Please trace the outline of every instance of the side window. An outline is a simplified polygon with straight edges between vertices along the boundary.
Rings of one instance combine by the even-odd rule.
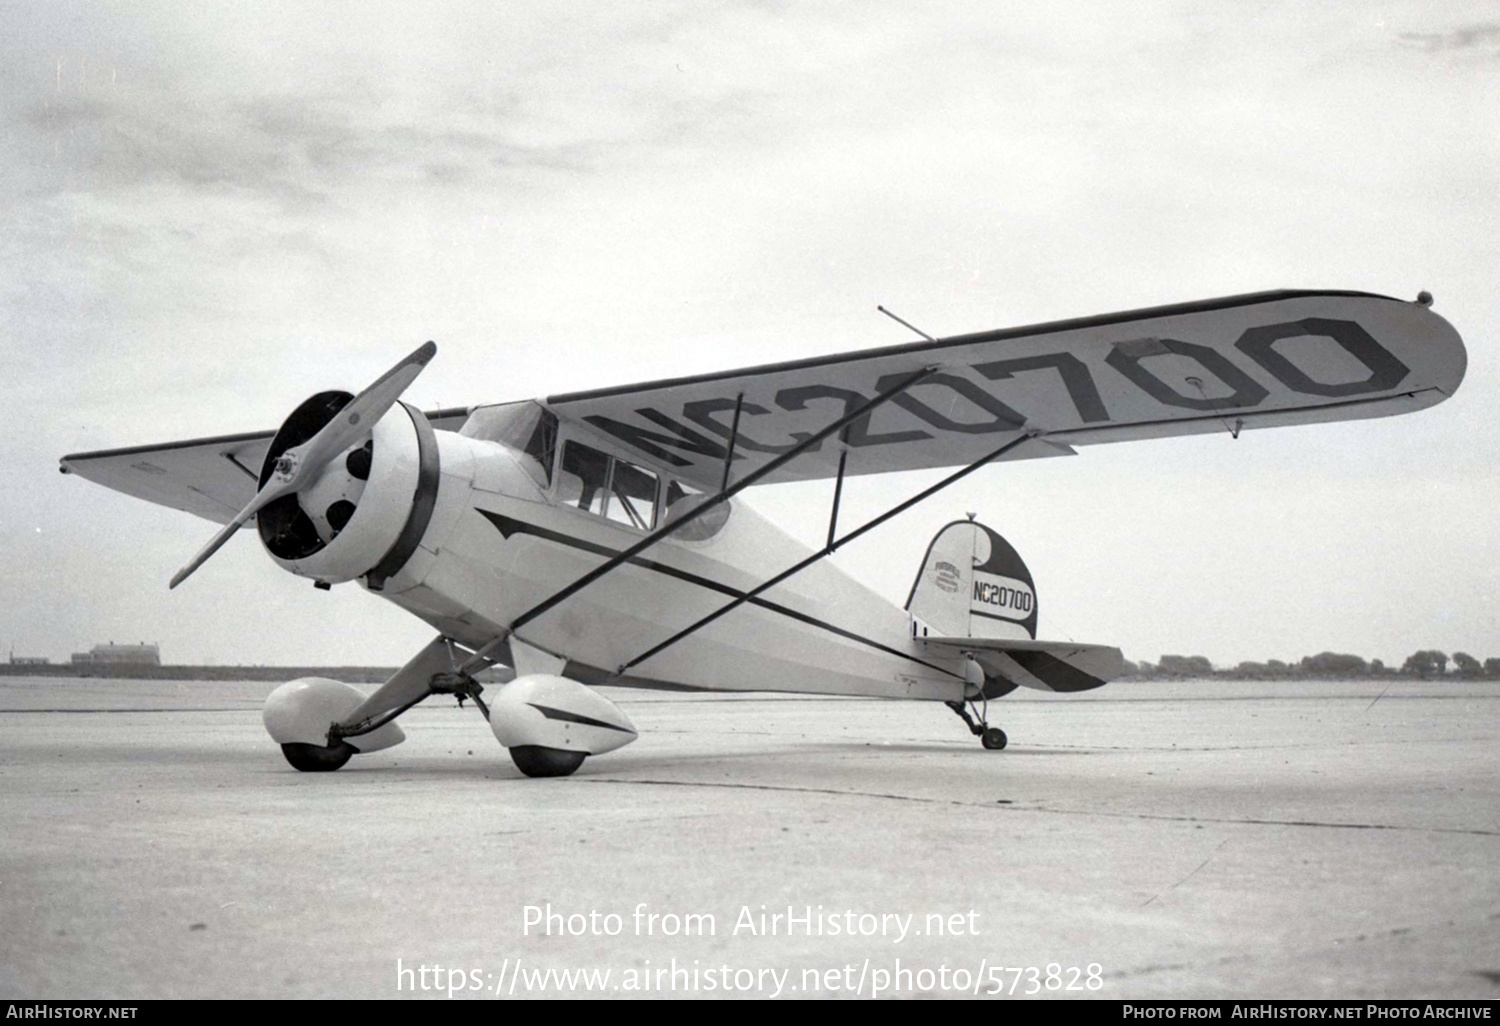
[[[614,459],[610,488],[610,498],[606,513],[609,519],[643,530],[649,531],[654,526],[658,481],[656,474],[619,459]]]
[[[699,541],[707,539],[718,533],[726,524],[731,512],[731,503],[725,502],[711,509],[701,516],[689,521],[672,533],[673,537],[688,541]],[[702,491],[674,480],[669,482],[666,492],[663,523],[667,523],[688,512],[707,497]]]
[[[565,444],[558,476],[558,501],[598,515],[604,514],[610,459],[605,454],[576,442],[570,441]]]

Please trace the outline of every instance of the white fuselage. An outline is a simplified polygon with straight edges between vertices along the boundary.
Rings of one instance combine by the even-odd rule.
[[[911,638],[908,614],[822,560],[617,677],[618,667],[810,554],[809,550],[741,503],[735,503],[725,525],[705,541],[663,540],[516,631],[517,639],[568,660],[567,674],[585,682],[731,691],[783,691],[957,701],[964,691],[963,658],[932,651]],[[501,444],[438,431],[440,482],[431,521],[415,553],[379,594],[473,649],[489,643],[525,612],[644,536],[645,532],[557,501],[555,485],[546,485],[529,458]]]

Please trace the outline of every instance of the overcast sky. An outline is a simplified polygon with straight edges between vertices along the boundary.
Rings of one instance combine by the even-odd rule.
[[[882,302],[932,334],[952,334],[1277,287],[1362,289],[1410,298],[1425,287],[1469,345],[1469,375],[1455,398],[1427,412],[1384,420],[1087,448],[1077,458],[994,466],[844,550],[836,561],[899,603],[933,532],[973,509],[1016,544],[1037,578],[1042,636],[1119,644],[1132,659],[1201,652],[1220,664],[1336,649],[1398,662],[1419,646],[1500,656],[1496,574],[1500,492],[1496,326],[1500,321],[1500,5],[1479,3],[1092,4],[896,3],[114,4],[0,0],[0,321],[5,357],[0,415],[0,647],[58,658],[102,640],[159,640],[166,661],[400,664],[432,631],[352,584],[323,593],[279,570],[245,534],[176,592],[166,581],[216,528],[56,472],[62,453],[274,427],[305,396],[328,387],[357,390],[423,339],[436,339],[440,354],[406,398],[426,407],[505,400],[905,341],[911,336],[873,309]],[[829,488],[826,482],[758,490],[750,502],[808,541],[821,537]],[[852,481],[845,518],[881,510],[932,477],[903,475]]]

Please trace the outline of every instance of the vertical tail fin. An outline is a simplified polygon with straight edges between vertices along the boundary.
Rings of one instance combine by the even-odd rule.
[[[941,529],[930,544],[906,604],[915,636],[971,637],[1020,640],[1037,637],[1037,604],[1033,580],[1023,560],[1009,543],[991,528],[973,521],[955,521]]]

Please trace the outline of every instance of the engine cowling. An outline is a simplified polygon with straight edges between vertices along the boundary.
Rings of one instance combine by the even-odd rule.
[[[396,403],[364,435],[328,463],[317,476],[297,490],[266,505],[257,515],[257,530],[264,548],[279,565],[295,574],[331,584],[368,576],[374,588],[405,565],[420,541],[435,502],[439,476],[437,443],[424,414],[403,403]],[[269,446],[259,479],[263,487],[289,452],[324,428],[353,397],[347,392],[324,392],[311,397],[288,417]]]

